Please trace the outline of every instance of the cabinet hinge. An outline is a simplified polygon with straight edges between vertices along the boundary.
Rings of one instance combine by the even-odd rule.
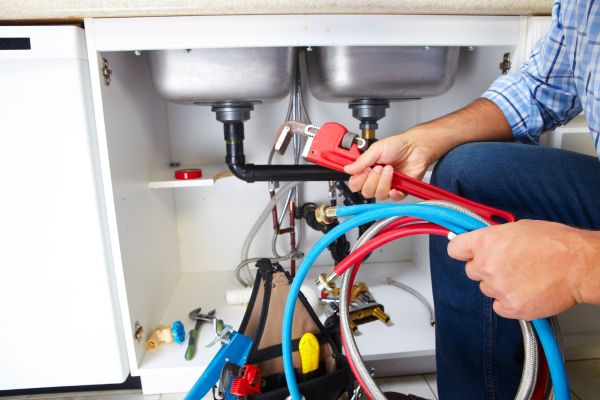
[[[135,339],[138,343],[142,341],[144,329],[138,321],[136,321],[135,323],[134,330],[135,328],[134,337]]]
[[[504,53],[502,62],[499,65],[501,71],[503,75],[506,75],[510,69],[512,64],[511,63],[511,56],[509,52],[505,52],[507,53]]]
[[[102,67],[101,71],[104,79],[105,86],[109,86],[111,82],[112,70],[109,68],[109,64],[107,59],[106,58],[102,58]]]

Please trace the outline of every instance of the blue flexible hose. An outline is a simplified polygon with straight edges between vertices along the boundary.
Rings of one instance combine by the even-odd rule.
[[[399,204],[381,203],[373,203],[371,204],[365,204],[350,206],[341,206],[336,209],[336,213],[338,217],[343,217],[352,216],[368,211],[373,211],[373,210],[399,206]]]
[[[359,207],[363,212],[341,223],[321,238],[307,254],[297,271],[289,291],[284,312],[282,331],[282,349],[284,368],[287,384],[292,400],[302,400],[298,386],[293,365],[292,354],[292,321],[297,298],[302,284],[312,265],[320,253],[326,249],[329,244],[348,231],[366,223],[380,219],[398,215],[411,216],[432,222],[445,227],[458,234],[483,227],[483,223],[456,211],[437,206],[413,204],[397,205],[387,205],[383,206],[375,204],[373,208],[361,206],[337,207],[338,215],[352,215],[351,211],[355,207]]]
[[[561,352],[553,334],[551,326],[547,319],[543,318],[532,321],[547,360],[554,389],[554,398],[557,400],[568,400],[570,397],[570,393],[567,375]]]
[[[350,230],[369,222],[394,216],[411,216],[435,223],[448,229],[457,234],[463,233],[484,227],[482,222],[460,212],[437,206],[425,204],[371,204],[337,208],[337,216],[354,216],[341,223],[321,238],[308,253],[301,264],[292,283],[286,302],[284,313],[282,331],[282,350],[284,369],[287,384],[292,400],[302,400],[294,371],[292,355],[292,324],[295,307],[300,288],[315,260],[333,241]],[[547,320],[537,320],[533,322],[547,357],[552,380],[556,390],[556,400],[569,400],[568,384],[559,351],[555,351],[558,347]]]

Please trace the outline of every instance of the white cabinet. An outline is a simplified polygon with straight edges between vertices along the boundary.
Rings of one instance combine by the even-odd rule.
[[[104,203],[99,196],[101,183],[97,171],[97,149],[89,79],[89,72],[83,30],[72,26],[36,27],[6,27],[0,27],[0,35],[4,46],[0,51],[0,180],[3,184],[0,199],[0,298],[2,321],[0,332],[0,390],[124,382],[129,370],[126,358],[111,261],[107,256]]]
[[[157,351],[145,351],[144,340],[154,327],[182,320],[188,330],[193,326],[186,314],[200,305],[236,327],[245,311],[243,306],[225,306],[224,291],[239,287],[233,274],[246,233],[268,200],[266,183],[248,184],[231,177],[217,179],[225,169],[222,126],[208,107],[172,104],[162,99],[152,85],[145,50],[227,47],[299,47],[358,45],[389,46],[461,46],[459,72],[450,91],[438,97],[393,103],[380,123],[379,138],[462,107],[481,94],[498,74],[504,52],[512,52],[516,64],[521,61],[535,31],[524,17],[327,15],[96,19],[85,20],[86,54],[81,46],[71,61],[40,61],[17,64],[5,62],[0,51],[1,174],[9,195],[1,197],[2,226],[2,304],[19,303],[8,311],[9,320],[22,321],[23,332],[4,330],[0,338],[12,364],[31,367],[36,351],[23,353],[23,349],[42,351],[33,376],[17,372],[0,376],[5,388],[117,382],[127,375],[141,376],[144,393],[187,392],[218,349],[203,349],[211,336],[210,327],[201,328],[200,350],[192,362],[184,359],[185,346],[161,345]],[[389,275],[418,289],[431,300],[427,244],[426,238],[408,238],[373,254],[363,276],[394,322],[389,328],[377,322],[362,327],[358,343],[366,359],[378,366],[378,375],[434,371],[435,337],[424,309],[414,298],[384,283]],[[276,131],[284,119],[289,101],[285,99],[256,106],[246,126],[246,161],[264,164]],[[345,103],[320,103],[305,87],[305,103],[314,123],[335,120],[354,130],[359,126]],[[191,187],[171,179],[171,163],[203,166],[205,179]],[[566,319],[568,345],[571,331],[591,338],[600,328],[591,323],[583,324],[575,311]],[[326,183],[304,183],[302,201],[327,202],[328,190]],[[270,231],[268,222],[259,232],[249,255],[270,255]],[[306,229],[303,250],[307,250],[321,235]],[[598,341],[588,340],[577,354],[585,354]],[[20,71],[31,71],[28,80],[11,79]],[[35,110],[40,118],[22,118],[23,110]],[[89,100],[87,59],[91,73],[92,111]],[[331,264],[326,254],[317,263],[322,270]],[[81,38],[80,28],[62,28]],[[137,327],[143,327],[142,340],[136,340]],[[82,376],[94,377],[94,382],[83,382]],[[109,83],[103,72],[112,71]],[[46,345],[50,339],[56,341],[56,347]],[[57,368],[55,348],[61,357]]]
[[[220,47],[271,47],[290,46],[304,49],[317,46],[347,45],[430,46],[441,45],[462,46],[459,73],[451,91],[439,97],[393,103],[380,124],[380,138],[461,107],[482,93],[497,75],[504,51],[514,52],[527,19],[517,17],[375,16],[250,16],[246,17],[201,17],[106,19],[85,20],[105,200],[107,205],[108,227],[131,373],[141,376],[144,393],[187,391],[218,349],[202,349],[191,363],[184,359],[185,346],[164,345],[155,351],[145,351],[143,341],[134,340],[136,322],[143,326],[147,335],[157,324],[168,325],[180,318],[189,330],[191,323],[186,314],[194,308],[217,309],[217,315],[237,326],[245,308],[225,305],[224,292],[237,286],[233,271],[238,262],[243,238],[269,198],[265,183],[248,184],[233,178],[205,181],[198,187],[176,187],[169,178],[169,163],[212,165],[223,163],[225,153],[222,126],[208,107],[172,104],[163,100],[152,86],[145,51],[160,49],[190,49]],[[426,238],[403,240],[375,254],[364,268],[372,270],[363,276],[390,315],[395,325],[388,327],[376,322],[363,326],[358,341],[365,358],[378,366],[378,375],[434,371],[435,336],[424,309],[414,298],[384,283],[389,275],[418,289],[431,300]],[[246,126],[246,161],[264,164],[276,131],[286,116],[287,98],[273,103],[256,105]],[[354,130],[359,126],[345,103],[320,103],[305,87],[305,100],[309,115],[315,123],[335,120]],[[327,183],[303,184],[303,201],[326,202],[328,193]],[[251,249],[251,256],[270,255],[270,228],[265,223]],[[108,86],[102,76],[103,58],[113,72]],[[304,251],[321,235],[306,230]],[[201,329],[201,348],[211,339],[210,327]],[[318,260],[321,270],[331,264],[328,254]]]

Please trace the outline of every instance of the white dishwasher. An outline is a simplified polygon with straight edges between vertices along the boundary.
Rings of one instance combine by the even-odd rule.
[[[0,32],[0,224],[0,390],[113,383],[122,383],[129,373],[113,281],[107,251],[104,228],[105,213],[98,194],[99,177],[96,171],[97,155],[88,68],[83,30],[75,26],[2,26]]]

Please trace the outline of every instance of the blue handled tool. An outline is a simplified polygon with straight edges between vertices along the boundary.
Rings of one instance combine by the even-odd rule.
[[[230,326],[226,325],[220,320],[215,320],[215,331],[217,335],[217,339],[212,344],[220,341],[222,347],[207,367],[198,380],[186,396],[184,400],[201,400],[210,391],[220,378],[222,370],[227,363],[232,363],[241,366],[245,365],[250,350],[252,346],[253,342],[250,338],[240,333],[233,330]]]

